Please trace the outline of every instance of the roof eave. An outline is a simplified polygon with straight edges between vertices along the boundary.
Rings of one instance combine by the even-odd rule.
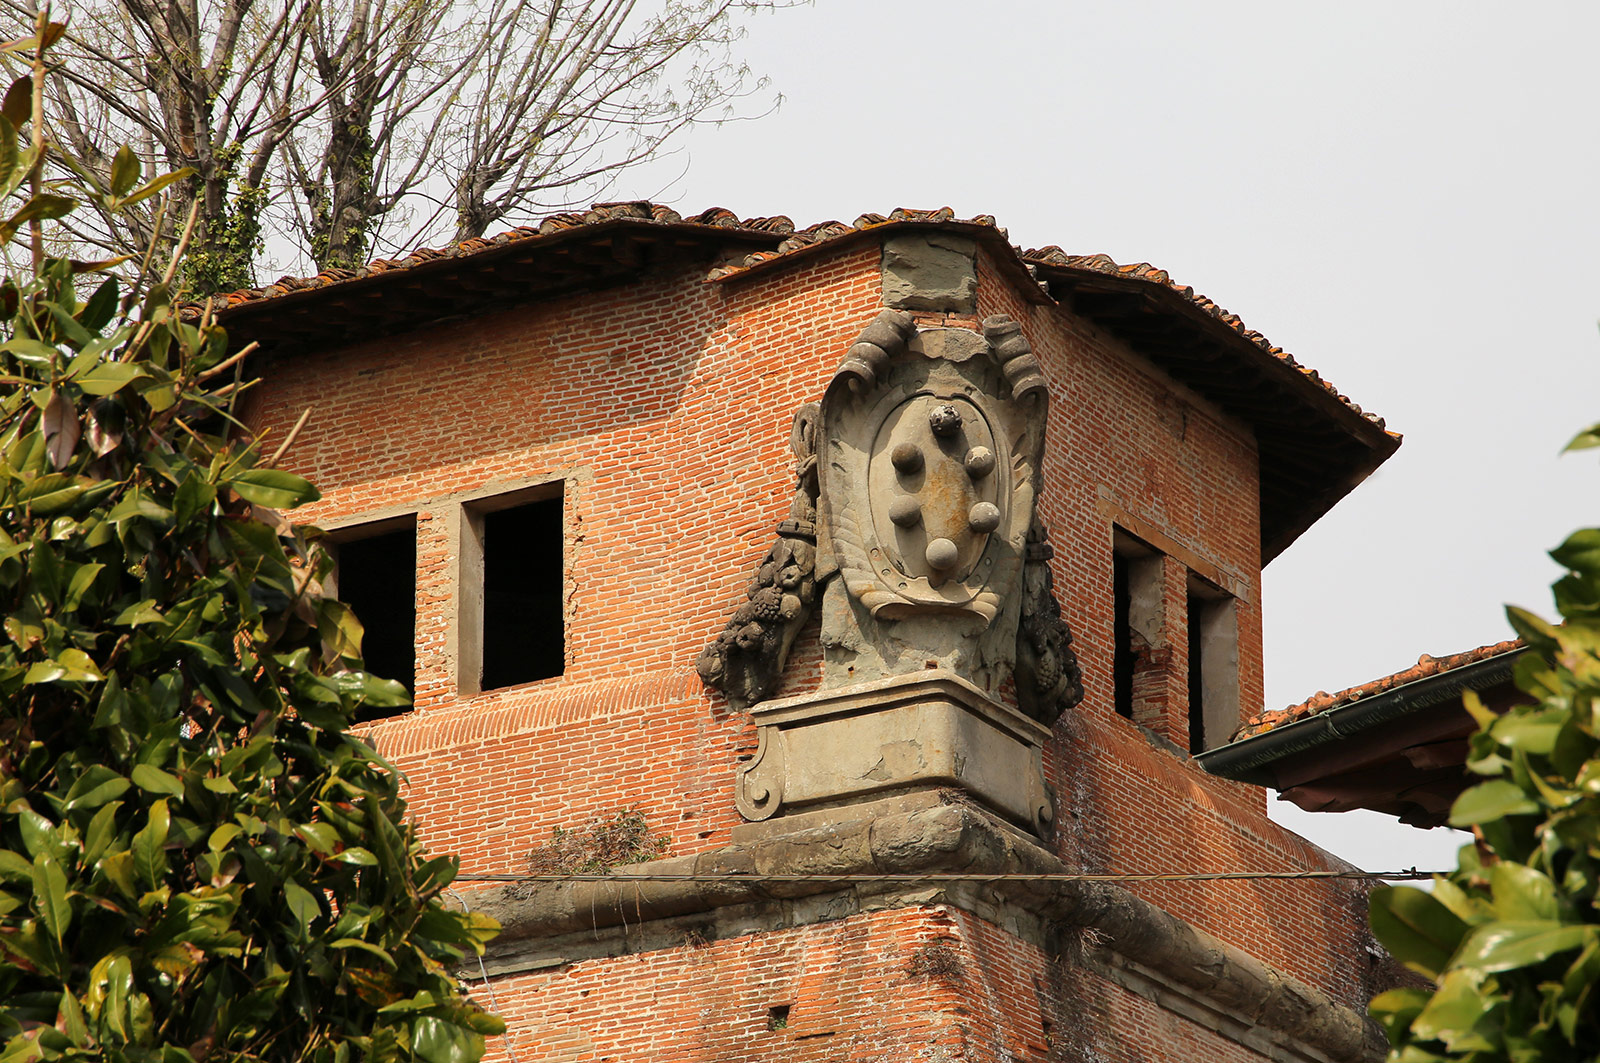
[[[336,301],[381,303],[386,295],[436,285],[446,288],[452,277],[459,282],[469,274],[490,274],[516,266],[532,269],[537,258],[553,260],[581,248],[609,247],[608,252],[619,272],[636,268],[627,259],[628,244],[670,241],[680,246],[763,248],[777,245],[785,234],[766,230],[683,221],[674,222],[631,217],[617,217],[548,233],[531,234],[411,264],[339,278],[225,306],[214,305],[217,321],[239,335],[236,346],[249,339],[252,322],[305,314],[313,304]],[[446,290],[437,297],[438,306],[428,309],[410,306],[374,316],[377,328],[398,328],[416,320],[443,321],[477,308],[473,299],[462,299],[462,310],[453,312],[449,304],[455,296]],[[513,296],[519,294],[517,279],[508,279],[498,285],[478,286],[491,299],[498,292]],[[584,286],[585,278],[577,274],[571,284],[554,288],[558,291]],[[530,289],[526,294],[537,298],[543,294]]]
[[[1349,403],[1314,372],[1273,353],[1169,283],[1040,259],[1030,263],[1053,290],[1059,287],[1074,311],[1100,323],[1111,332],[1127,331],[1124,341],[1249,425],[1256,435],[1263,471],[1261,563],[1264,567],[1399,449],[1401,438]],[[1294,491],[1292,499],[1274,495],[1267,473],[1276,471],[1301,480],[1314,478],[1325,485],[1315,492]],[[1233,374],[1209,367],[1220,352],[1255,371],[1256,379],[1242,386]],[[1178,324],[1158,341],[1149,326],[1155,320]],[[1271,410],[1278,400],[1298,410],[1273,422]],[[1250,396],[1249,402],[1229,396],[1242,390]],[[1195,376],[1211,378],[1215,385],[1193,382]],[[1091,293],[1096,305],[1085,305],[1084,293]]]
[[[1290,757],[1347,740],[1447,702],[1458,700],[1466,690],[1482,690],[1510,679],[1516,659],[1525,651],[1521,647],[1452,670],[1420,678],[1374,695],[1199,754],[1194,759],[1211,774],[1255,785],[1278,788],[1274,765]]]

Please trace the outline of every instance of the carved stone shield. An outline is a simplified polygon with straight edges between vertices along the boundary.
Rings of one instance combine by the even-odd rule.
[[[909,316],[886,310],[863,333],[824,395],[819,436],[819,583],[835,566],[849,595],[867,614],[856,622],[862,637],[833,640],[835,647],[890,639],[905,644],[904,653],[894,649],[858,677],[912,670],[935,658],[990,689],[1014,659],[1016,600],[1033,512],[1046,419],[1047,391],[1025,339],[1009,318],[990,318],[982,334],[968,329],[914,329]],[[951,638],[976,642],[964,654]],[[943,621],[936,625],[899,623],[919,619]],[[998,623],[996,638],[984,637]]]

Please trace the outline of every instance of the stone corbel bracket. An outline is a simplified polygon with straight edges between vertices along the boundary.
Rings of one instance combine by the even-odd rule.
[[[735,805],[747,820],[765,820],[781,810],[796,811],[826,803],[854,800],[883,791],[957,786],[1014,823],[1047,837],[1055,809],[1043,776],[1042,749],[1051,734],[1048,728],[996,700],[954,673],[933,670],[767,703],[751,710],[758,729],[758,748],[752,760],[737,771]]]

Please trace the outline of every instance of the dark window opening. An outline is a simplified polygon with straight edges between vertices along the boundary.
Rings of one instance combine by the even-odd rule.
[[[767,1030],[772,1031],[782,1030],[788,1026],[791,1009],[791,1005],[776,1005],[768,1009],[767,1020]]]
[[[1187,596],[1187,625],[1188,667],[1187,671],[1189,746],[1191,754],[1203,753],[1206,748],[1205,708],[1204,703],[1205,684],[1204,665],[1205,658],[1204,615],[1207,603],[1191,583]]]
[[[1223,589],[1192,573],[1188,582],[1187,620],[1188,666],[1188,723],[1190,752],[1197,754],[1228,740],[1239,721],[1239,662],[1236,600]]]
[[[1113,615],[1114,635],[1112,669],[1113,673],[1113,705],[1118,714],[1129,719],[1136,719],[1141,685],[1148,687],[1148,677],[1150,654],[1161,638],[1163,601],[1161,555],[1146,543],[1116,526],[1113,535]]]
[[[407,518],[401,527],[336,542],[335,587],[339,600],[350,606],[363,626],[362,653],[366,670],[375,676],[400,681],[410,693],[415,691],[415,629],[416,531],[414,518]],[[404,709],[369,709],[358,713],[357,720],[372,719],[394,714]]]
[[[1114,704],[1116,713],[1130,720],[1133,716],[1134,696],[1133,692],[1136,657],[1132,644],[1130,583],[1129,578],[1130,559],[1119,550],[1113,554],[1113,584],[1114,602],[1113,617],[1114,635],[1113,668]]]
[[[482,566],[481,689],[492,689],[562,675],[565,658],[563,614],[563,503],[560,494],[510,508],[487,511],[478,516]]]

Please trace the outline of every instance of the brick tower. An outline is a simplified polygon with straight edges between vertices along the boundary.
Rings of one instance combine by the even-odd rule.
[[[521,1062],[610,1060],[1359,1060],[1382,1055],[1363,1008],[1381,976],[1359,886],[1343,880],[1111,881],[1061,877],[1338,870],[1340,862],[1266,819],[1263,790],[1206,775],[1190,758],[1226,740],[1262,700],[1260,569],[1393,451],[1397,437],[1234,317],[1149,267],[1012,247],[991,219],[900,211],[795,231],[788,221],[618,203],[444,251],[233,295],[221,316],[235,339],[264,345],[249,423],[279,436],[310,409],[286,461],[325,493],[303,518],[326,527],[339,552],[339,590],[366,620],[368,661],[412,684],[415,710],[367,724],[379,750],[403,768],[430,846],[458,853],[469,876],[596,870],[629,859],[614,881],[463,882],[461,900],[502,920],[480,993],[510,1024],[491,1052]]]

